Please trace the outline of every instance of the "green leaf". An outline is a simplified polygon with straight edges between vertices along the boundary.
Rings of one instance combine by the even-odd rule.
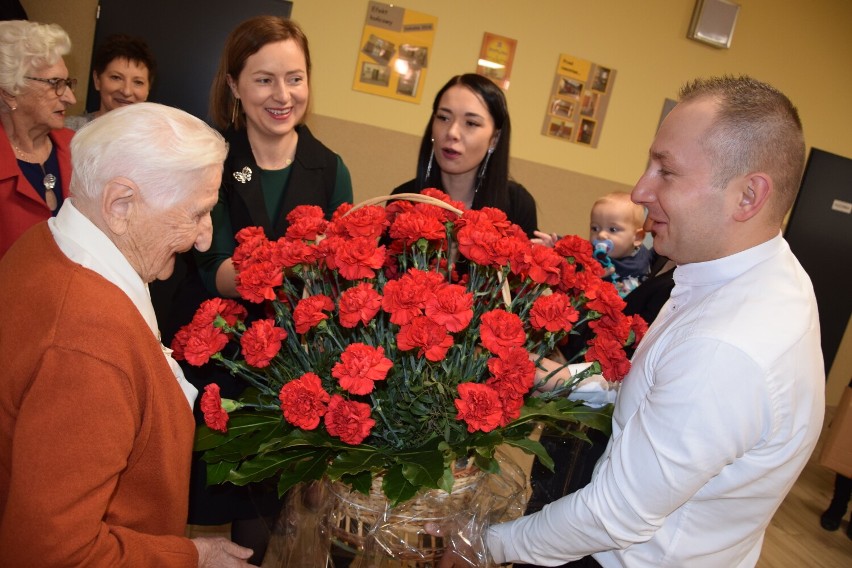
[[[251,482],[263,480],[268,478],[283,470],[294,469],[300,461],[315,459],[316,453],[314,448],[300,448],[294,450],[261,455],[245,461],[230,472],[227,479],[236,485],[245,485]]]
[[[507,445],[513,446],[519,448],[525,452],[534,454],[543,465],[551,471],[554,471],[554,462],[545,448],[540,442],[526,438],[528,439],[514,440],[506,440]]]
[[[221,461],[222,462],[209,463],[207,464],[206,479],[207,485],[214,485],[224,483],[227,479],[232,469],[237,466],[238,463]]]
[[[365,495],[369,495],[372,486],[373,476],[371,472],[367,471],[362,471],[357,474],[349,475],[343,475],[340,480],[349,485],[353,490],[358,491]]]
[[[340,453],[335,457],[329,465],[327,471],[328,476],[333,480],[339,479],[345,475],[354,475],[366,471],[377,471],[384,468],[386,462],[386,458],[374,449],[367,446],[362,446],[355,448],[350,446],[351,450]]]
[[[252,412],[232,414],[228,423],[228,431],[224,433],[214,431],[205,426],[201,426],[197,429],[194,449],[199,452],[223,445],[239,437],[244,436],[260,429],[278,426],[282,421],[280,414],[257,412]]]
[[[417,492],[417,488],[408,482],[403,475],[401,466],[395,466],[389,470],[384,474],[382,486],[383,491],[392,507],[415,496]]]
[[[412,461],[406,460],[403,464],[402,474],[412,485],[433,488],[440,487],[439,483],[444,473],[444,469],[442,455],[438,452],[433,452],[428,455],[418,456],[419,461]]]
[[[281,474],[278,484],[278,493],[279,497],[283,497],[286,492],[294,486],[300,483],[322,479],[326,470],[331,452],[324,452],[320,451],[315,453],[310,459],[300,461],[293,468],[284,470]]]

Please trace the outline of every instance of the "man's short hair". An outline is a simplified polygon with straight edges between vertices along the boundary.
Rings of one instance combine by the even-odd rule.
[[[227,145],[222,136],[201,120],[181,110],[156,103],[143,102],[113,110],[87,124],[76,133],[71,142],[72,170],[71,195],[92,198],[98,197],[111,178],[124,177],[134,182],[157,206],[166,207],[172,204],[200,181],[199,176],[205,170],[215,166],[222,167],[227,153]]]
[[[776,191],[771,206],[776,217],[780,220],[792,206],[799,188],[805,161],[805,146],[801,122],[797,109],[785,95],[773,87],[747,76],[723,76],[691,81],[681,89],[679,100],[684,103],[703,98],[712,98],[718,105],[715,121],[703,143],[711,158],[714,169],[713,184],[719,188],[725,187],[732,178],[752,172],[763,171],[772,177]]]

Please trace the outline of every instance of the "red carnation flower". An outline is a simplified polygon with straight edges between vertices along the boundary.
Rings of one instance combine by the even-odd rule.
[[[228,343],[228,336],[219,328],[209,326],[199,327],[190,327],[190,334],[183,349],[184,358],[190,365],[199,366],[206,364],[213,355],[220,352]]]
[[[290,225],[298,222],[303,219],[316,219],[323,220],[325,217],[325,213],[321,207],[314,205],[298,205],[291,210],[286,216],[285,218]]]
[[[526,337],[520,317],[515,314],[507,312],[504,310],[496,309],[484,314],[481,319],[480,334],[483,346],[492,352],[498,355],[513,347],[521,347],[525,343]]]
[[[589,342],[589,347],[584,356],[585,360],[589,362],[598,361],[601,365],[603,377],[610,381],[619,381],[623,379],[629,371],[630,367],[630,363],[620,343],[611,337],[605,336],[597,336]]]
[[[332,376],[338,379],[342,388],[350,393],[358,395],[368,394],[373,391],[375,381],[385,380],[388,372],[393,366],[392,361],[386,357],[382,346],[374,347],[361,343],[355,343],[347,346],[345,350],[341,353],[340,362],[336,363],[332,370]]]
[[[354,280],[375,277],[376,271],[383,266],[385,258],[385,246],[378,246],[375,239],[359,237],[349,240],[345,246],[338,246],[334,252],[334,264],[342,277],[348,280]]]
[[[552,333],[563,331],[567,332],[571,330],[572,326],[579,318],[579,314],[571,304],[569,299],[564,293],[556,292],[546,296],[539,296],[534,302],[531,308],[529,317],[531,326],[536,329],[545,329]]]
[[[238,244],[243,244],[249,242],[254,242],[266,240],[266,236],[263,228],[258,226],[249,226],[251,227],[246,227],[238,231],[235,236],[235,239]]]
[[[237,272],[244,271],[253,265],[271,260],[275,254],[277,246],[275,242],[267,239],[265,235],[257,235],[237,246],[232,256],[232,261]]]
[[[172,340],[170,347],[172,350],[172,356],[176,361],[185,360],[184,348],[188,340],[191,336],[192,329],[191,325],[185,325],[176,332]]]
[[[532,245],[528,274],[530,279],[537,283],[553,286],[559,283],[562,272],[562,264],[566,261],[552,249],[543,245]]]
[[[256,303],[261,303],[265,300],[274,300],[276,296],[274,288],[283,285],[283,272],[282,267],[269,261],[265,261],[251,265],[236,274],[236,288],[242,297],[249,301]]]
[[[375,317],[382,305],[382,298],[372,285],[367,283],[361,283],[342,292],[339,299],[339,321],[342,327],[349,328],[355,328],[359,322],[366,325]]]
[[[613,316],[605,315],[596,320],[589,321],[589,327],[598,335],[605,335],[613,338],[620,344],[625,344],[628,340],[631,329],[631,320],[621,312],[613,314]]]
[[[304,242],[300,240],[292,240],[285,238],[277,240],[277,247],[274,261],[282,267],[292,268],[298,265],[309,265],[317,262],[320,256],[317,245]]]
[[[251,326],[240,338],[240,342],[246,362],[254,367],[261,368],[267,367],[281,348],[282,340],[287,337],[287,333],[284,329],[275,326],[274,321],[269,319],[255,320]]]
[[[434,273],[427,273],[415,269],[411,269],[399,279],[388,281],[385,286],[383,292],[382,306],[385,312],[391,313],[390,322],[400,325],[408,324],[414,317],[421,315],[425,309],[427,300],[431,294],[432,288],[443,281],[443,277]]]
[[[200,305],[196,312],[190,325],[198,327],[214,325],[218,316],[221,316],[229,327],[235,327],[238,321],[244,321],[247,315],[247,309],[233,299],[224,299],[219,297],[206,300]]]
[[[469,223],[460,228],[457,233],[458,248],[460,253],[473,262],[485,266],[490,266],[492,262],[493,246],[501,237],[496,228],[491,224],[486,221],[476,223]],[[472,213],[472,211],[465,211],[463,218]]]
[[[348,238],[366,238],[375,241],[381,236],[388,224],[384,208],[377,205],[358,207],[346,215],[335,219],[329,228],[329,232],[337,236]]]
[[[391,226],[390,231],[391,238],[400,240],[406,248],[410,246],[422,238],[431,241],[440,241],[446,239],[446,229],[441,220],[432,215],[425,214],[420,211],[416,210],[398,215]]]
[[[443,284],[435,290],[435,294],[427,299],[425,309],[426,315],[436,323],[454,333],[465,329],[473,318],[473,294],[466,291],[463,286],[454,284]]]
[[[327,411],[326,404],[330,401],[330,396],[323,388],[319,376],[309,372],[294,380],[289,382],[282,387],[279,393],[279,398],[285,420],[298,428],[306,430],[313,430],[319,425],[320,419]]]
[[[469,432],[474,432],[478,430],[485,432],[490,432],[500,425],[503,414],[503,409],[497,392],[487,385],[474,383],[463,383],[458,386],[459,398],[453,401],[458,412],[456,419],[465,421]]]
[[[493,376],[486,381],[493,386],[500,385],[497,390],[503,389],[512,392],[517,396],[524,396],[531,390],[534,384],[536,369],[528,351],[520,347],[515,347],[506,350],[501,356],[489,359],[487,366]]]
[[[200,403],[200,408],[203,413],[205,423],[210,429],[222,432],[227,432],[227,425],[229,418],[228,414],[221,405],[220,388],[217,384],[212,383],[205,386],[204,391]]]
[[[399,350],[406,351],[418,348],[418,356],[425,356],[428,361],[440,361],[444,359],[448,350],[453,344],[453,338],[448,334],[446,329],[425,316],[417,316],[409,323],[402,326],[397,336],[397,346]]]
[[[593,258],[593,248],[591,244],[587,239],[574,235],[564,236],[554,244],[554,251],[561,256],[568,258]]]
[[[322,294],[316,294],[300,300],[293,311],[293,320],[296,332],[302,334],[306,333],[311,329],[318,325],[323,321],[330,317],[324,311],[331,312],[334,308],[334,303],[329,297]]]
[[[330,435],[339,437],[344,442],[351,445],[358,445],[368,437],[375,422],[370,416],[370,406],[364,403],[346,400],[341,395],[333,395],[330,400],[324,420],[326,428]]]
[[[307,217],[304,216],[295,218],[286,229],[285,237],[289,239],[296,239],[304,241],[316,241],[320,235],[324,234],[328,223],[323,217]]]
[[[640,315],[636,314],[629,317],[631,330],[634,332],[634,347],[638,345],[644,337],[648,329],[648,324]]]

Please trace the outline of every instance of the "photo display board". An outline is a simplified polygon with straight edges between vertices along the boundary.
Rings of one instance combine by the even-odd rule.
[[[614,69],[566,54],[560,54],[552,88],[549,98],[542,134],[546,136],[595,148],[599,143],[605,114],[613,89],[616,73]]]
[[[416,103],[420,102],[437,24],[437,17],[408,10],[400,6],[371,1],[368,6],[357,62],[353,86],[354,90]]]

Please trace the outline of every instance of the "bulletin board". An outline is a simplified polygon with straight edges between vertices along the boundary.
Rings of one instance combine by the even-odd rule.
[[[437,25],[437,17],[405,9],[400,6],[371,1],[368,8],[358,55],[353,86],[354,90],[415,103],[420,103]]]
[[[549,137],[596,148],[600,140],[605,114],[612,94],[616,73],[614,69],[566,54],[560,54],[546,112],[542,134]]]

